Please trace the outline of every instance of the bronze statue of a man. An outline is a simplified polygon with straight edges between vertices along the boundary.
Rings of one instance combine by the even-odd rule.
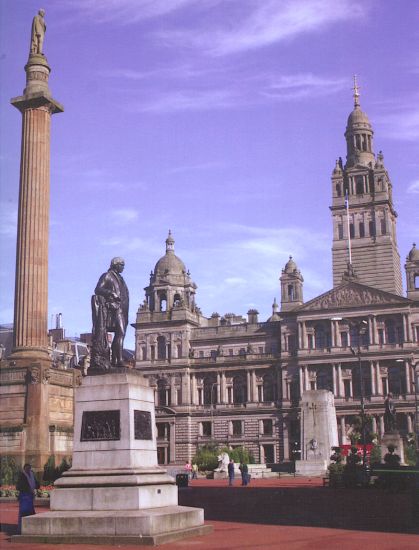
[[[384,420],[385,432],[391,432],[397,430],[396,419],[396,411],[395,406],[393,401],[393,397],[392,393],[388,393],[384,403],[385,407]]]
[[[46,26],[44,18],[45,12],[43,9],[40,9],[37,15],[33,19],[31,31],[31,35],[30,54],[43,54],[43,43],[45,35],[46,30]]]
[[[119,367],[124,366],[123,353],[123,344],[128,323],[129,295],[127,286],[121,274],[125,266],[125,261],[121,258],[117,257],[112,259],[109,270],[100,277],[95,289],[95,293],[92,297],[92,316],[93,324],[92,335],[91,368],[95,370],[109,370],[110,366]],[[109,349],[108,332],[114,333],[111,349]]]

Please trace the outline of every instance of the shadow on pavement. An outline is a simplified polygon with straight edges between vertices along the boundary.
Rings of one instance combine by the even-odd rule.
[[[295,488],[264,488],[247,486],[249,487],[188,487],[179,490],[179,504],[204,508],[206,521],[211,520],[260,524],[335,528],[365,531],[404,532],[419,532],[419,521],[412,521],[412,497],[411,493],[389,494],[373,488],[336,490],[328,488]]]

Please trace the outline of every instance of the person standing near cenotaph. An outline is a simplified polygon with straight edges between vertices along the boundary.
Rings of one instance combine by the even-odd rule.
[[[18,532],[21,533],[22,517],[30,516],[35,514],[34,501],[36,489],[39,488],[39,484],[36,479],[29,463],[26,462],[16,484],[16,488],[19,492],[18,500],[19,502],[18,528]]]
[[[228,465],[228,470],[229,486],[232,486],[234,481],[235,474],[234,467],[234,460],[232,459],[230,459],[230,461]]]
[[[46,24],[44,19],[45,11],[42,9],[40,9],[37,15],[33,19],[31,33],[31,37],[30,54],[39,54],[43,55],[43,43],[45,35],[46,29]]]

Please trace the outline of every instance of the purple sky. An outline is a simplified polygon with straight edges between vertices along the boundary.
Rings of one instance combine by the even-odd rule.
[[[419,238],[419,12],[417,0],[107,0],[31,1],[0,0],[1,153],[0,236],[0,323],[12,322],[20,146],[21,115],[8,102],[23,91],[31,21],[40,6],[46,9],[47,32],[43,49],[52,68],[50,87],[54,98],[64,104],[65,111],[52,119],[51,212],[49,271],[49,317],[61,311],[68,336],[91,330],[90,297],[98,278],[114,255],[126,258],[125,278],[131,292],[130,323],[143,299],[150,271],[164,251],[168,228],[174,233],[176,254],[182,258],[198,286],[197,301],[206,316],[213,312],[245,314],[250,307],[257,307],[264,321],[270,314],[273,297],[280,298],[278,277],[291,253],[305,277],[304,296],[307,300],[331,288],[331,173],[337,157],[345,157],[344,130],[352,105],[352,74],[358,74],[362,109],[368,114],[375,132],[375,153],[382,149],[392,182],[398,219],[398,239],[402,265],[413,241]],[[125,343],[133,348],[134,332],[130,327]]]

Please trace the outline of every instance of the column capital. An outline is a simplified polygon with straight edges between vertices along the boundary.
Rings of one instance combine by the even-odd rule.
[[[10,100],[11,104],[15,107],[21,112],[30,109],[38,109],[43,107],[47,107],[51,114],[59,113],[64,111],[63,105],[44,92],[34,92],[36,93],[26,94],[22,96],[15,97]]]

